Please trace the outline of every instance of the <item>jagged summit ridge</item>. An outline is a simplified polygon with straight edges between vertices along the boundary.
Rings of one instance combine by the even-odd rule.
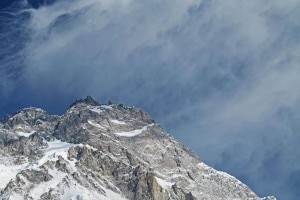
[[[70,108],[78,104],[82,103],[93,106],[100,106],[100,103],[99,103],[93,99],[89,94],[85,99],[81,99],[77,100],[71,104],[69,108]]]
[[[114,199],[118,200],[127,199],[153,199],[157,200],[178,199],[182,200],[201,199],[260,199],[251,189],[233,177],[225,173],[217,171],[201,162],[199,158],[188,150],[179,142],[172,137],[145,112],[141,109],[114,104],[102,105],[89,96],[82,100],[75,101],[62,116],[50,115],[45,112],[34,109],[25,109],[1,122],[0,131],[0,199]],[[29,110],[31,114],[26,114]]]

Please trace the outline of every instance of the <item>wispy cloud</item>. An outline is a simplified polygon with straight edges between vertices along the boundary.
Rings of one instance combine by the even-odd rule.
[[[299,14],[300,4],[298,0],[249,1],[227,0],[157,0],[149,1],[127,0],[79,0],[71,1],[66,0],[36,9],[26,9],[31,18],[18,27],[30,37],[23,39],[24,47],[17,55],[13,53],[9,63],[6,59],[1,60],[0,91],[8,97],[18,96],[19,102],[25,99],[27,103],[47,104],[49,109],[53,111],[61,110],[66,103],[84,95],[91,94],[100,100],[110,99],[145,108],[178,137],[200,154],[203,159],[216,167],[223,168],[246,181],[260,194],[274,194],[283,199],[295,199],[299,193],[297,189],[300,179],[299,149],[297,145],[300,138],[297,125],[300,93],[297,87],[300,83],[299,75],[300,71],[299,48],[300,18]],[[5,70],[13,66],[22,66],[21,71],[15,78],[7,78],[13,74]],[[9,39],[15,32],[14,27],[7,25],[12,31],[0,37]],[[8,45],[3,45],[0,52],[5,52]]]

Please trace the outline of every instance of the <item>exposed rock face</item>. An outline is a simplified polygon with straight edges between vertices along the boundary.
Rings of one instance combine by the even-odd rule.
[[[90,97],[74,102],[62,116],[53,116],[40,109],[34,108],[25,109],[3,119],[0,124],[0,199],[105,199],[165,200],[228,199],[251,199],[256,200],[261,199],[245,185],[233,177],[223,172],[217,171],[203,163],[199,158],[168,134],[145,112],[137,108],[120,105],[101,105]],[[267,197],[266,199],[276,199],[273,197]]]

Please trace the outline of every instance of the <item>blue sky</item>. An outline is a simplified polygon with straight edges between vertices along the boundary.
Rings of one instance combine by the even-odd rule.
[[[91,95],[104,104],[109,100],[143,108],[170,132],[198,154],[205,162],[218,169],[228,172],[242,180],[261,196],[274,195],[281,199],[298,199],[300,182],[300,135],[299,131],[300,105],[300,65],[300,2],[296,0],[254,0],[250,1],[236,0],[100,0],[74,0],[48,1],[44,6],[35,0],[30,0],[33,9],[25,0],[1,10],[0,19],[0,112],[1,116],[27,106],[42,107],[50,113],[62,113],[76,99]]]

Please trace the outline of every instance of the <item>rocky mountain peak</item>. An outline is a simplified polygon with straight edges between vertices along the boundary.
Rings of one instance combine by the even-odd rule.
[[[12,115],[8,115],[3,119],[1,121],[6,127],[10,127],[11,128],[15,126],[28,125],[33,125],[37,123],[41,123],[45,121],[48,121],[54,117],[50,115],[44,110],[39,108],[32,107],[28,107],[30,108],[25,108],[18,111]]]
[[[94,106],[100,106],[100,103],[96,101],[90,96],[88,95],[86,98],[77,100],[70,105],[70,108],[78,104],[84,104]]]
[[[208,166],[170,135],[145,112],[138,108],[114,104],[102,105],[88,96],[86,99],[75,101],[69,109],[61,116],[54,116],[38,109],[25,109],[3,122],[0,128],[0,199],[48,199],[52,200],[63,199],[69,199],[138,200],[143,199],[159,200],[230,199],[250,199],[257,200],[261,199],[248,187],[233,177],[223,172],[219,172]],[[267,197],[272,200],[276,198]]]

